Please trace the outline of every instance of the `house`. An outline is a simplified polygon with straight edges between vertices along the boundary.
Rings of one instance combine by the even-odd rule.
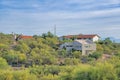
[[[73,48],[74,50],[78,50],[82,51],[82,55],[90,54],[91,52],[96,51],[96,45],[93,41],[89,40],[75,40],[73,43]]]
[[[61,45],[60,44],[60,49],[67,49],[65,50],[69,51],[73,49],[73,43],[71,42],[66,43],[68,42],[65,43]]]
[[[84,40],[90,40],[94,42],[100,41],[99,40],[100,38],[101,37],[96,34],[87,35],[81,34],[80,34],[78,35],[72,35],[62,36],[58,38],[61,40],[67,39],[71,39]]]
[[[23,39],[30,39],[34,37],[31,36],[21,35],[20,38]]]
[[[29,39],[34,38],[32,36],[20,35],[16,37],[15,38],[16,42],[17,41],[21,39]],[[16,35],[15,34],[15,36],[16,36]]]
[[[82,55],[86,55],[92,53],[90,52],[96,51],[96,45],[93,41],[89,40],[74,40],[73,42],[65,43],[60,46],[60,50],[61,49],[65,48],[68,52],[69,51],[73,50],[82,51]]]

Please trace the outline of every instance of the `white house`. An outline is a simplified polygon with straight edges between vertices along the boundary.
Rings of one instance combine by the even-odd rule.
[[[61,40],[67,39],[71,39],[84,40],[90,40],[94,42],[96,42],[100,40],[100,36],[99,36],[96,34],[87,35],[81,34],[79,35],[72,35],[62,36],[58,38]]]
[[[66,48],[67,52],[68,51],[75,49],[74,50],[82,51],[82,55],[86,55],[92,53],[90,52],[96,51],[96,45],[93,41],[89,40],[75,40],[75,41],[67,43],[62,44],[60,47],[60,49]]]

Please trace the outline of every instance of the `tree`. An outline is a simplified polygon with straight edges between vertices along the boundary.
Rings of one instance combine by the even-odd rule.
[[[103,39],[103,43],[107,45],[111,44],[112,42],[109,37],[107,39],[106,37],[104,41]]]
[[[68,52],[64,49],[62,49],[58,51],[58,56],[62,57],[66,57],[67,53]]]
[[[42,38],[46,39],[46,37],[53,38],[54,36],[50,31],[46,33],[44,33],[42,34]]]
[[[101,44],[97,43],[97,51],[104,51],[103,46]]]

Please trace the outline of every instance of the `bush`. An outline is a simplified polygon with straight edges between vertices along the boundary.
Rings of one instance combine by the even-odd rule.
[[[13,80],[13,76],[11,72],[7,70],[8,71],[2,71],[1,69],[0,74],[0,80]]]
[[[27,71],[14,71],[13,74],[13,80],[37,80],[37,77],[33,74],[31,74]]]
[[[80,62],[80,60],[75,58],[66,58],[64,62],[65,65],[78,65]]]
[[[95,65],[97,66],[93,66],[82,64],[80,65],[75,67],[72,71],[71,73],[63,73],[65,74],[61,75],[60,80],[119,80],[113,65],[112,64],[104,63],[99,63],[97,64]]]
[[[90,53],[89,57],[93,58],[97,59],[96,60],[102,56],[102,53],[100,52],[95,52],[91,54]]]
[[[5,59],[1,58],[0,59],[0,69],[8,69],[9,67]]]

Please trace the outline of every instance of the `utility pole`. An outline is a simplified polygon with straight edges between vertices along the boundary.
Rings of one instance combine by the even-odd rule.
[[[13,45],[16,45],[16,39],[17,37],[15,33],[13,31],[12,33]]]

